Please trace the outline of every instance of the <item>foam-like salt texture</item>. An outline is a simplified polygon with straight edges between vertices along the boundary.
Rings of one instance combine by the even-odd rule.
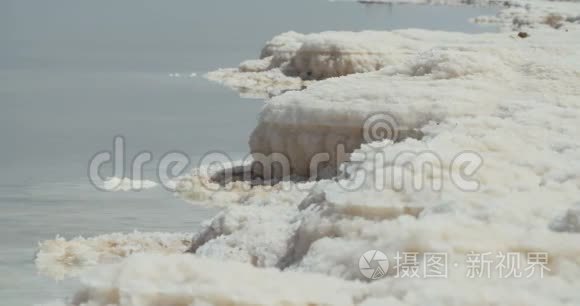
[[[76,276],[84,270],[99,264],[111,263],[116,262],[129,255],[137,253],[182,253],[190,246],[191,234],[187,233],[145,233],[136,231],[132,233],[114,233],[87,238],[79,237],[68,240],[59,236],[52,240],[47,240],[39,243],[35,261],[38,270],[43,274],[58,279]]]
[[[159,185],[155,182],[150,180],[134,180],[129,178],[109,177],[103,183],[101,187],[105,190],[110,191],[133,191],[146,189],[150,189]]]
[[[72,305],[173,305],[177,306],[202,305],[352,305],[357,295],[364,295],[359,285],[322,275],[297,273],[282,273],[275,269],[266,269],[256,270],[251,265],[239,263],[196,258],[189,255],[136,255],[119,264],[105,267],[88,276],[84,277],[82,281],[86,289],[79,291],[72,301]],[[110,287],[111,282],[118,284]],[[325,290],[318,290],[321,286]]]
[[[293,247],[294,235],[300,223],[299,212],[295,206],[275,205],[270,209],[265,209],[261,206],[254,206],[234,207],[222,212],[212,220],[203,226],[202,230],[193,237],[192,245],[189,251],[200,256],[229,261],[247,262],[259,267],[275,267],[280,265],[282,260]],[[247,239],[253,236],[260,239]],[[268,232],[267,236],[262,234]]]
[[[368,33],[322,33],[309,36],[289,32],[273,39],[263,50],[263,62],[246,62],[242,70],[256,75],[276,69],[283,75],[300,74],[316,67],[321,76],[343,70],[324,66],[323,62],[332,63],[337,59],[304,53],[302,62],[291,63],[306,40],[319,41],[322,47],[353,48],[347,40],[358,47],[379,43],[394,51],[379,70],[320,80],[314,77],[306,90],[283,93],[267,102],[249,144],[256,153],[280,152],[288,156],[295,174],[308,174],[305,165],[314,153],[330,153],[342,141],[353,151],[346,162],[333,164],[343,175],[327,180],[248,188],[247,182],[233,182],[229,190],[205,190],[204,184],[220,188],[209,176],[195,172],[178,183],[177,192],[184,197],[226,207],[195,234],[188,254],[171,255],[139,254],[107,266],[99,266],[81,279],[84,286],[69,303],[73,305],[401,305],[413,306],[434,305],[490,306],[549,305],[580,305],[580,236],[578,232],[578,200],[580,193],[580,153],[578,121],[580,117],[580,26],[571,19],[556,29],[539,18],[550,12],[569,16],[580,15],[580,3],[527,1],[503,7],[497,20],[511,29],[513,20],[530,22],[515,24],[529,32],[527,39],[510,32],[474,35],[417,30]],[[372,248],[384,252],[392,261],[399,252],[442,252],[448,255],[448,276],[442,279],[399,277],[390,268],[384,278],[371,282],[361,275],[358,265],[360,256]],[[538,251],[548,255],[544,277],[503,278],[495,268],[488,277],[468,278],[467,256],[470,252],[493,254],[493,268],[498,264],[496,255],[512,252],[525,263],[526,257]],[[396,119],[396,134],[418,131],[418,137],[364,143],[363,125],[366,118],[382,111]],[[479,161],[478,168],[466,176],[465,165]],[[364,63],[353,57],[349,62],[364,67],[373,60]],[[417,179],[425,185],[419,189],[411,184]],[[433,167],[417,172],[426,161]],[[458,156],[471,158],[456,163]],[[382,39],[371,42],[373,34]],[[426,266],[419,260],[419,270]]]

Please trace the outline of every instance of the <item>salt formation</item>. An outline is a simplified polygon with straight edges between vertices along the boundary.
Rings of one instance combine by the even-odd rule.
[[[104,190],[111,191],[136,191],[140,190],[153,188],[159,185],[155,182],[150,180],[134,180],[126,177],[122,178],[116,177],[109,177],[102,183],[104,184],[100,187]]]
[[[263,49],[259,60],[252,60],[241,63],[238,69],[222,69],[206,74],[209,79],[222,82],[231,87],[238,89],[243,94],[257,96],[275,95],[290,90],[299,90],[310,84],[315,80],[377,70],[400,59],[399,53],[406,53],[412,51],[401,49],[396,45],[381,43],[389,38],[390,33],[369,31],[364,33],[338,32],[331,32],[317,33],[305,35],[294,32],[283,33],[269,41]]]
[[[106,267],[83,279],[85,283],[90,284],[90,288],[79,292],[72,300],[73,305],[166,305],[184,306],[193,305],[352,305],[353,293],[363,296],[364,292],[351,284],[341,280],[322,275],[306,275],[299,273],[282,273],[275,269],[265,269],[257,271],[248,265],[239,263],[224,263],[219,261],[204,259],[198,259],[188,255],[140,255],[134,257],[124,265],[118,265]],[[110,279],[115,279],[119,287],[108,286]],[[323,285],[327,290],[319,290],[312,284]]]
[[[123,258],[132,254],[143,253],[159,253],[163,254],[174,253],[180,253],[186,250],[190,243],[191,233],[150,233],[135,232],[127,234],[115,233],[88,238],[78,237],[68,240],[58,236],[53,240],[44,241],[39,244],[35,262],[38,269],[41,273],[57,279],[61,279],[77,275],[86,269],[101,264],[118,262]]]
[[[264,205],[272,202],[293,204],[300,201],[307,193],[314,183],[312,182],[298,182],[290,180],[286,180],[274,185],[265,184],[259,185],[255,185],[249,176],[245,181],[243,171],[250,169],[253,160],[249,159],[248,160],[235,162],[220,162],[219,167],[213,168],[209,165],[204,165],[194,169],[190,175],[177,178],[173,183],[175,185],[173,189],[182,197],[197,204],[202,203],[209,206],[226,207],[239,204],[246,205]],[[226,174],[225,169],[233,171]],[[240,175],[239,179],[235,179],[235,175]],[[236,171],[242,172],[236,174]]]
[[[580,2],[523,2],[519,18],[526,17],[530,24],[517,25],[531,34],[526,38],[510,33],[472,35],[418,30],[350,33],[339,32],[304,35],[289,32],[275,38],[263,50],[263,60],[244,64],[253,76],[273,73],[311,82],[305,90],[283,93],[267,101],[249,143],[255,153],[282,153],[288,157],[294,174],[307,175],[309,159],[317,153],[334,154],[336,146],[345,145],[347,161],[328,164],[341,174],[334,178],[305,183],[285,182],[275,186],[252,187],[241,181],[220,186],[208,176],[197,172],[179,182],[177,192],[184,197],[226,207],[195,234],[188,254],[141,254],[95,270],[82,278],[83,289],[68,303],[74,305],[391,305],[467,305],[471,306],[526,305],[580,305],[580,236],[578,232],[578,199],[580,195],[580,132],[578,125],[580,114],[580,27],[571,16],[580,16]],[[447,255],[445,278],[400,276],[395,260],[401,252],[417,253],[417,271],[426,271],[428,252]],[[372,282],[360,273],[358,262],[367,250],[381,250],[392,263],[385,276]],[[479,269],[474,276],[470,259],[473,254],[487,254],[490,263],[489,274]],[[506,277],[502,257],[512,253],[520,263],[510,277]],[[544,265],[532,274],[525,265],[538,254],[546,254]],[[558,28],[542,22],[549,12],[566,16]],[[297,52],[301,50],[338,50],[335,55]],[[360,56],[364,50],[380,50],[386,57]],[[258,90],[275,87],[276,80],[255,83]],[[378,123],[385,131],[376,130],[370,123]],[[382,118],[394,119],[383,126]],[[249,72],[231,71],[234,76]],[[512,4],[501,11],[508,14]]]
[[[383,112],[394,119],[390,133],[402,136],[414,130],[420,130],[429,122],[443,122],[449,118],[494,116],[505,119],[525,113],[538,117],[540,108],[562,119],[564,137],[556,134],[557,138],[574,137],[572,127],[577,118],[559,113],[559,105],[573,106],[580,89],[575,85],[578,80],[578,63],[564,60],[571,56],[575,56],[577,43],[566,41],[573,38],[576,27],[567,31],[545,31],[534,33],[535,38],[524,40],[505,34],[490,34],[474,35],[416,30],[409,30],[386,33],[385,39],[391,38],[402,45],[412,46],[416,53],[378,71],[331,79],[311,85],[308,89],[300,92],[291,92],[275,97],[268,102],[260,114],[259,122],[250,139],[250,151],[267,155],[277,152],[283,153],[289,158],[293,174],[308,176],[310,161],[315,154],[325,152],[331,154],[331,160],[337,160],[335,153],[342,144],[349,153],[361,144],[365,135],[362,129],[366,121],[370,124],[381,124],[381,118],[374,120],[372,115]],[[558,58],[552,54],[562,54]],[[534,122],[540,126],[544,123]]]
[[[239,91],[242,96],[251,97],[271,97],[290,91],[300,90],[312,84],[312,80],[316,80],[356,73],[373,71],[401,61],[415,54],[417,49],[426,49],[440,44],[436,39],[430,39],[429,35],[423,36],[418,40],[406,39],[405,31],[380,32],[366,31],[361,33],[341,32],[327,32],[307,34],[292,32],[282,33],[265,44],[260,55],[260,59],[244,61],[236,68],[221,69],[205,74],[208,79],[219,82]],[[510,31],[545,29],[549,27],[558,29],[580,21],[576,1],[494,0],[475,0],[471,1],[459,0],[373,0],[362,2],[383,3],[405,3],[443,5],[461,5],[465,4],[486,6],[495,5],[502,8],[496,16],[482,16],[474,18],[473,23],[498,25],[503,32]]]

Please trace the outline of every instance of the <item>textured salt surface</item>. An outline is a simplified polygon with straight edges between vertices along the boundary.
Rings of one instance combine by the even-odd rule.
[[[75,276],[84,269],[100,264],[117,262],[121,259],[132,254],[141,253],[180,253],[188,249],[191,237],[191,233],[150,233],[134,232],[128,234],[116,233],[103,235],[89,238],[79,237],[68,240],[58,237],[54,240],[45,241],[39,244],[38,251],[35,261],[37,267],[40,272],[56,279],[62,279],[66,277]]]
[[[209,74],[231,85],[246,78],[258,92],[267,88],[274,97],[266,103],[250,142],[252,151],[263,153],[280,152],[289,156],[295,174],[305,174],[305,165],[313,153],[330,152],[342,141],[355,150],[339,168],[347,176],[315,182],[287,182],[273,186],[252,187],[245,182],[232,183],[219,191],[206,188],[213,181],[197,170],[176,185],[181,196],[225,208],[194,235],[189,251],[195,254],[139,254],[84,274],[81,289],[68,304],[79,305],[505,305],[579,305],[580,296],[580,237],[578,233],[580,182],[580,151],[578,123],[580,116],[580,25],[576,23],[580,10],[579,2],[508,1],[498,16],[486,20],[500,23],[505,33],[473,35],[419,30],[384,32],[331,32],[305,35],[289,32],[276,37],[264,47],[262,60],[243,63],[240,68]],[[367,283],[357,265],[360,256],[369,249],[378,249],[393,259],[397,252],[445,252],[451,265],[447,279],[396,278],[390,270],[385,278]],[[503,278],[495,270],[487,277],[468,279],[466,257],[471,252],[515,253],[520,260],[537,251],[550,254],[544,277]],[[419,129],[421,137],[369,143],[359,133],[366,118],[379,110],[396,117],[399,130]],[[466,169],[453,163],[460,152],[473,152],[484,161],[468,182],[459,180]],[[46,245],[72,242],[46,242],[37,258],[62,258],[61,246],[49,252]],[[425,151],[439,157],[428,172],[412,172],[424,163]],[[429,186],[438,185],[440,189],[417,189],[404,182],[418,177]],[[552,25],[550,14],[560,14],[561,26]],[[510,31],[514,26],[530,35],[525,39]],[[76,261],[94,256],[92,248],[88,256],[73,251]],[[364,168],[367,180],[357,181],[357,172]],[[285,89],[299,89],[306,83],[307,89],[279,94]],[[164,253],[184,250],[179,246]]]
[[[221,69],[208,73],[206,77],[238,90],[244,95],[263,97],[277,95],[288,90],[299,90],[311,84],[311,80],[345,75],[352,73],[373,71],[398,62],[410,55],[416,54],[419,48],[425,50],[437,45],[437,40],[431,38],[433,31],[416,38],[405,39],[406,34],[399,31],[387,32],[369,32],[360,33],[346,32],[329,32],[306,34],[291,32],[284,33],[271,39],[263,48],[259,59],[245,61],[236,68]],[[495,5],[502,8],[496,15],[475,17],[471,22],[497,25],[505,33],[511,31],[540,30],[548,28],[556,28],[564,31],[563,26],[570,27],[572,23],[578,23],[580,19],[577,1],[521,1],[517,0],[499,1],[469,1],[474,5]],[[379,0],[372,3],[408,3],[458,5],[467,2],[453,0],[431,1],[416,0],[404,1]],[[482,43],[495,41],[500,35],[488,37],[484,36],[478,37]],[[450,36],[451,41],[462,38]]]
[[[129,178],[109,177],[103,182],[103,186],[99,186],[103,189],[109,191],[130,191],[148,189],[156,187],[158,185],[156,182],[149,180],[133,180]]]

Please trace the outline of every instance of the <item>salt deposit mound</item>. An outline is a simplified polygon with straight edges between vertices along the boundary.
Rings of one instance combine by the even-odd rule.
[[[298,92],[289,92],[273,98],[266,104],[259,117],[259,122],[250,139],[251,152],[263,154],[281,153],[289,158],[292,174],[310,176],[310,162],[317,153],[330,153],[330,167],[337,167],[347,156],[336,156],[341,144],[348,154],[363,143],[374,139],[373,135],[383,129],[383,134],[393,136],[399,140],[409,137],[421,138],[421,129],[429,123],[438,123],[453,118],[491,116],[499,117],[514,116],[515,109],[535,107],[536,111],[556,107],[560,104],[573,106],[571,112],[577,112],[574,101],[580,90],[577,86],[579,63],[566,61],[552,55],[577,56],[577,43],[571,42],[565,46],[560,42],[570,38],[576,30],[572,28],[569,32],[555,31],[538,32],[533,39],[524,40],[505,34],[468,35],[452,33],[409,30],[389,34],[401,45],[406,40],[416,46],[416,52],[395,64],[386,66],[380,71],[326,80],[312,85],[306,90]],[[573,117],[568,120],[557,119],[560,124],[572,124]],[[569,137],[573,137],[568,128],[562,126]],[[389,40],[383,42],[389,46]]]
[[[331,32],[315,33],[306,35],[293,32],[284,33],[275,37],[264,46],[259,60],[251,60],[241,63],[238,69],[223,69],[211,72],[206,76],[212,80],[219,81],[250,95],[262,96],[270,94],[274,95],[284,91],[301,89],[309,84],[311,80],[316,80],[378,70],[387,64],[391,64],[401,59],[404,54],[411,52],[410,48],[401,48],[389,32],[366,31],[361,33],[343,32]],[[385,44],[384,41],[391,41],[392,44]]]

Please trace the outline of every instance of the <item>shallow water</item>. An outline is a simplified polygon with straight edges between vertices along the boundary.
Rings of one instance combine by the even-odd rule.
[[[205,72],[222,67],[233,67],[243,60],[256,57],[265,41],[284,31],[313,32],[332,30],[392,29],[411,27],[472,32],[494,31],[468,23],[468,18],[493,13],[491,8],[457,7],[363,5],[355,3],[308,0],[280,1],[276,0],[216,1],[72,1],[40,1],[5,0],[0,3],[0,243],[0,298],[3,305],[27,305],[60,297],[70,290],[71,282],[57,283],[36,273],[33,262],[37,241],[54,238],[58,234],[65,237],[87,236],[118,231],[194,231],[200,221],[209,217],[214,211],[185,204],[161,187],[138,192],[100,192],[89,184],[86,174],[88,159],[99,151],[111,150],[114,135],[123,135],[127,142],[128,156],[147,149],[157,158],[169,151],[185,151],[194,161],[207,150],[222,150],[238,157],[246,153],[248,136],[255,124],[262,102],[239,99],[237,94],[199,77]],[[153,162],[146,173],[152,180]],[[188,77],[195,72],[198,77]]]

